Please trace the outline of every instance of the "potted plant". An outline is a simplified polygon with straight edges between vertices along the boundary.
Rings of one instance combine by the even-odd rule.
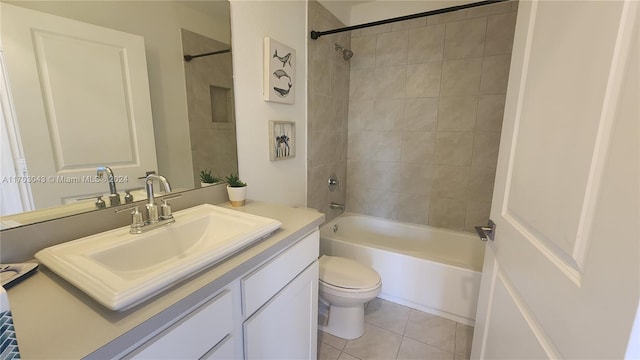
[[[228,195],[232,206],[236,207],[239,206],[244,206],[246,197],[247,184],[241,181],[238,174],[231,173],[230,175],[226,177]]]
[[[221,179],[216,177],[212,175],[211,170],[207,169],[204,169],[200,171],[200,173],[201,187],[205,187],[208,186],[221,182]]]

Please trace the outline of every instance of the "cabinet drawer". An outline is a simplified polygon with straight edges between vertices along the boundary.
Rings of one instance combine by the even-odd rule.
[[[188,358],[195,359],[200,358],[217,343],[233,331],[233,314],[232,295],[230,290],[226,290],[190,313],[139,348],[132,354],[131,359],[184,359]]]
[[[252,314],[292,280],[310,264],[317,259],[319,252],[319,231],[316,230],[285,251],[274,259],[263,265],[242,279],[243,308],[245,316],[248,317]]]

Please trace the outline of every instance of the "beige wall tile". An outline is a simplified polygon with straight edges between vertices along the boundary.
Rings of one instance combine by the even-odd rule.
[[[442,72],[442,64],[438,62],[434,63],[411,64],[407,66],[406,97],[410,98],[415,97],[435,97],[439,96],[440,90],[440,83]]]
[[[332,148],[325,154],[316,154],[322,147],[310,140],[311,152],[331,168],[330,156],[340,157],[340,144],[347,142],[347,208],[351,211],[416,223],[470,231],[472,224],[488,216],[487,204],[491,201],[508,74],[514,19],[513,2],[505,3],[350,32],[355,55],[350,62],[339,61],[339,56],[331,56],[331,97],[309,105],[314,117],[326,117],[330,121],[316,124],[310,119],[309,130],[321,129],[329,134],[320,141]],[[340,121],[348,113],[348,135],[330,130],[332,126],[345,127]],[[347,77],[349,81],[348,105],[344,100]],[[313,106],[336,108],[336,112],[324,110]],[[329,38],[326,47],[339,40]],[[344,79],[340,78],[341,71],[348,72]],[[310,50],[310,57],[318,49]]]
[[[401,157],[402,134],[398,131],[385,131],[383,132],[371,132],[371,140],[372,144],[371,149],[371,159],[377,161],[399,161]]]
[[[371,177],[367,183],[369,190],[378,190],[382,192],[392,192],[396,190],[398,186],[400,178],[400,171],[401,167],[399,162],[381,161],[372,161],[370,173]]]
[[[309,179],[308,206],[323,211],[328,201],[328,192],[323,190],[326,188],[326,181],[325,176],[328,176],[327,172],[328,172],[329,165],[321,165],[319,166],[311,167],[308,172]]]
[[[443,57],[444,46],[445,24],[441,25],[427,26],[409,30],[408,45],[408,63],[411,64],[427,62],[441,61]]]
[[[407,64],[408,36],[408,31],[399,31],[395,32],[383,33],[377,35],[376,52],[376,67],[402,65]]]
[[[398,194],[397,213],[397,220],[399,221],[420,224],[427,224],[428,220],[429,206],[429,197],[425,195],[405,194],[401,193]]]
[[[487,18],[482,16],[482,18],[468,19],[446,24],[446,28],[444,54],[444,59],[457,59],[482,57],[484,49]]]
[[[477,202],[491,202],[492,198],[496,171],[495,168],[471,166],[469,184],[466,197],[468,201]]]
[[[434,132],[404,132],[402,136],[402,146],[401,161],[407,163],[430,164],[434,162],[435,147],[436,137]]]
[[[456,166],[468,166],[471,164],[474,136],[473,132],[437,132],[435,160],[437,165]]]
[[[442,77],[441,96],[464,95],[476,95],[479,93],[482,70],[483,58],[473,58],[475,59],[451,60],[444,61],[442,67]]]
[[[368,198],[369,194],[369,190],[363,186],[348,186],[346,197],[346,211],[362,214],[369,214],[369,202]]]
[[[369,210],[368,214],[374,216],[380,217],[388,219],[396,219],[397,196],[395,193],[375,190],[369,190]]]
[[[476,117],[478,105],[478,96],[465,96],[459,97],[455,97],[441,97],[439,102],[438,119],[438,131],[473,131],[476,124]]]
[[[364,69],[362,70],[352,70],[350,73],[350,82],[349,95],[350,101],[359,101],[366,100],[374,98],[374,70],[370,69]]]
[[[470,178],[470,168],[466,166],[436,166],[435,169],[431,194],[432,197],[437,198],[465,199],[466,196]]]
[[[377,34],[387,33],[391,31],[392,29],[392,24],[382,24],[384,25],[380,25],[361,29],[358,31],[360,32],[358,36],[376,35]]]
[[[426,26],[427,18],[425,17],[421,17],[419,18],[392,23],[392,31],[399,31],[404,30]]]
[[[311,131],[308,139],[310,152],[310,165],[313,167],[327,163],[331,160],[328,153],[329,149],[331,145],[331,133],[328,131]]]
[[[365,126],[367,129],[379,131],[384,131],[401,130],[403,125],[404,105],[404,99],[379,99],[374,101],[373,108],[373,113],[369,120]]]
[[[314,131],[328,131],[333,127],[331,126],[335,116],[335,110],[332,106],[332,98],[328,96],[317,94],[309,103],[309,130]]]
[[[360,131],[365,129],[369,126],[368,123],[370,122],[373,115],[373,108],[374,100],[370,99],[366,100],[356,101],[351,101],[348,106],[348,132]]]
[[[467,9],[467,17],[476,17],[485,16],[507,12],[509,12],[512,10],[512,6],[511,1],[506,1],[508,2],[503,2],[487,5]]]
[[[414,163],[409,163],[401,162],[399,166],[399,172],[398,181],[394,190],[404,194],[425,195],[429,195],[431,191],[433,178],[433,166],[429,164],[429,165]]]
[[[501,131],[504,113],[505,95],[483,95],[479,97],[478,111],[476,125],[476,129],[479,131],[494,131],[498,132]]]
[[[437,227],[440,227],[457,230],[463,230],[465,225],[466,208],[464,200],[454,199],[444,199],[431,197],[430,201],[429,220],[429,225]]]
[[[347,160],[370,160],[372,157],[371,153],[372,151],[372,136],[371,132],[365,131],[360,132],[353,132],[349,134],[347,144]],[[312,160],[315,155],[313,152],[313,146],[312,149]],[[309,139],[310,141],[313,139]]]
[[[307,204],[325,213],[327,222],[340,213],[328,208],[329,201],[344,203],[346,199],[346,173],[347,139],[350,87],[350,72],[349,63],[344,61],[334,50],[334,42],[338,42],[345,47],[350,48],[350,34],[340,34],[333,37],[324,37],[309,44],[309,88],[308,101],[309,105],[308,116],[308,155]],[[321,5],[312,0],[309,6],[309,27],[319,29],[340,27],[344,25]],[[334,192],[329,193],[326,181],[331,173],[335,173],[343,180],[344,186]],[[356,96],[363,96],[372,99],[373,92],[356,92]],[[366,75],[359,79],[366,84]]]
[[[367,160],[347,160],[347,171],[346,182],[343,183],[348,187],[363,187],[368,188],[368,185],[371,180],[371,161]]]
[[[474,226],[479,226],[486,225],[489,219],[491,204],[490,202],[472,202],[467,205],[465,220],[465,224],[464,231],[475,232]]]
[[[487,22],[487,30],[485,50],[485,56],[511,53],[512,49],[516,19],[516,12],[510,12],[501,14],[489,16]]]
[[[374,96],[376,99],[387,98],[405,98],[406,73],[407,69],[406,65],[401,65],[399,66],[389,66],[377,67],[375,70],[375,91]]]
[[[431,25],[442,24],[459,20],[464,19],[466,15],[467,10],[459,10],[457,11],[435,15],[427,17],[427,25]]]
[[[330,78],[331,64],[328,58],[328,54],[331,54],[328,42],[325,41],[310,43],[309,49],[311,49],[309,58],[310,60],[310,69],[314,69],[308,73],[311,85],[316,94],[326,95],[330,95],[330,89],[331,85]]]
[[[435,130],[435,125],[437,120],[438,110],[438,98],[407,98],[405,101],[404,124],[404,131],[430,131]]]
[[[473,151],[472,165],[478,167],[483,167],[496,168],[500,139],[500,133],[496,132],[476,132],[475,135]]]
[[[375,35],[353,38],[351,42],[351,49],[354,53],[354,55],[350,61],[350,67],[352,70],[359,69],[373,69],[375,65],[376,37]]]
[[[482,68],[482,80],[480,90],[482,94],[505,94],[507,89],[508,80],[510,63],[511,58],[509,54],[505,55],[499,55],[484,58],[484,62]]]

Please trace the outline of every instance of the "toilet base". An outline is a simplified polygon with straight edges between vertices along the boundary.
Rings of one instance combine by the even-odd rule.
[[[364,311],[364,304],[354,306],[342,307],[331,305],[329,309],[329,316],[327,326],[319,326],[319,329],[332,335],[349,340],[358,338],[363,335],[365,330]]]

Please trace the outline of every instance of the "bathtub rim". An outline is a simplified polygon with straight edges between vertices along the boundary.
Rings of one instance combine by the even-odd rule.
[[[434,256],[420,256],[416,255],[412,252],[389,247],[384,247],[377,245],[368,243],[347,241],[343,238],[329,237],[324,236],[324,232],[329,232],[334,225],[344,217],[358,217],[378,221],[421,229],[428,228],[449,234],[462,235],[472,238],[476,238],[473,233],[462,231],[436,227],[429,225],[410,223],[356,213],[349,212],[345,212],[328,222],[320,226],[320,236],[334,241],[339,241],[359,246],[365,247],[369,246],[383,251],[398,252],[404,255],[438,263],[449,267],[482,273],[483,263],[476,265],[462,263],[444,259]],[[327,231],[323,232],[326,227]],[[484,250],[483,257],[484,259]]]

